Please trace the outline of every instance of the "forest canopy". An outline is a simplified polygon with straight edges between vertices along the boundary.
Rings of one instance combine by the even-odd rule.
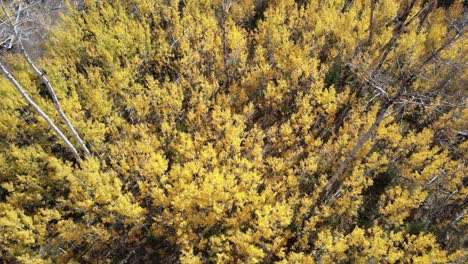
[[[465,28],[468,8],[463,0],[329,0],[87,0],[69,7],[48,31],[39,57],[29,57],[18,30],[27,23],[15,23],[14,14],[21,6],[6,3],[29,1],[2,1],[1,21],[12,24],[12,37],[2,44],[0,88],[0,260],[6,263],[420,263],[467,263],[467,189],[468,129],[466,49]]]

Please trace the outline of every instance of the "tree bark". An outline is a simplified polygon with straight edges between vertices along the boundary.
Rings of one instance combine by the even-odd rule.
[[[393,100],[386,100],[382,105],[379,110],[376,119],[370,128],[361,136],[356,144],[351,151],[347,154],[346,158],[337,170],[329,181],[327,185],[322,193],[320,200],[325,200],[329,196],[331,192],[339,186],[345,179],[344,174],[345,170],[347,169],[349,165],[354,159],[357,153],[362,147],[370,138],[380,124],[385,118],[385,114],[388,109],[392,104]]]
[[[408,26],[419,17],[425,13],[423,12],[433,4],[435,3],[435,0],[432,1],[427,5],[420,10],[417,14],[412,17],[407,21],[406,20],[408,17],[416,1],[413,0],[410,5],[408,10],[404,14],[401,18],[400,26],[396,28],[392,38],[385,44],[383,48],[383,52],[379,62],[376,68],[377,71],[380,70],[393,47],[396,43],[398,39],[404,31],[404,29]]]
[[[16,89],[26,101],[37,113],[43,117],[48,124],[57,134],[61,138],[65,144],[71,151],[75,157],[78,162],[82,162],[78,152],[74,146],[62,132],[54,123],[44,111],[27,95],[25,91],[15,78],[12,75],[0,61],[0,67],[1,71],[5,74],[9,81],[13,84]]]
[[[88,155],[92,155],[70,121],[65,114],[62,109],[60,103],[52,86],[50,82],[43,72],[39,69],[30,57],[26,51],[21,39],[16,25],[20,16],[22,9],[21,3],[18,9],[16,19],[16,24],[13,24],[3,4],[3,2],[1,7],[4,13],[8,17],[7,19],[10,26],[13,31],[13,35],[12,39],[16,38],[23,56],[26,60],[30,66],[39,77],[48,90],[49,94],[50,94],[54,104],[54,106],[61,117],[66,124],[69,130],[75,139],[79,144],[87,156]]]
[[[19,43],[22,55],[24,56],[30,66],[41,79],[43,83],[47,88],[53,100],[54,106],[61,117],[66,124],[69,130],[75,139],[79,144],[84,151],[87,156],[91,155],[90,151],[86,146],[84,142],[79,135],[72,124],[63,111],[61,107],[60,103],[52,86],[50,82],[45,75],[35,64],[29,56],[24,47],[24,46],[19,38],[17,43]]]

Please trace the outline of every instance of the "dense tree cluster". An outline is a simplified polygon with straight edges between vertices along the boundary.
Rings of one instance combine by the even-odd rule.
[[[468,125],[465,26],[467,17],[463,0],[445,1],[419,0],[262,0],[89,0],[67,11],[44,44],[45,54],[36,64],[24,53],[2,53],[1,61],[7,74],[0,78],[0,259],[9,263],[81,263],[121,261],[131,263],[457,263],[466,262],[466,164],[468,157]],[[44,118],[18,92],[18,84],[54,123],[78,152],[74,153]]]

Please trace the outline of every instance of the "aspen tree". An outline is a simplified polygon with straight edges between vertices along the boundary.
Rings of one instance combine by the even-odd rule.
[[[63,150],[43,120],[25,109],[19,95],[6,78],[0,78],[0,210],[0,258],[19,263],[61,262],[204,263],[465,263],[466,193],[465,181],[467,152],[466,129],[465,9],[463,1],[390,0],[386,1],[201,0],[191,1],[172,0],[88,1],[77,7],[70,6],[46,37],[44,56],[33,59],[51,82],[63,110],[94,154],[77,166],[62,155]],[[61,120],[51,101],[41,96],[47,91],[22,54],[6,54],[4,61],[24,89],[51,118]]]

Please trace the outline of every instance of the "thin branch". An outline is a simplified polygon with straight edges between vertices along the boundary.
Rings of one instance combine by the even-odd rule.
[[[380,91],[380,93],[385,95],[388,99],[388,95],[387,93],[383,88],[379,86],[374,82],[370,80],[365,77],[362,78],[369,83],[375,88]]]
[[[20,3],[18,9],[15,22],[16,23],[12,24],[10,19],[5,11],[3,4],[2,3],[2,8],[4,12],[4,13],[7,17],[7,22],[9,22],[12,27],[14,33],[12,37],[10,38],[10,42],[7,48],[7,49],[11,49],[13,45],[16,34],[17,27],[22,9],[22,3]]]
[[[468,137],[468,132],[462,131],[456,131],[456,133],[462,136],[467,137]]]

